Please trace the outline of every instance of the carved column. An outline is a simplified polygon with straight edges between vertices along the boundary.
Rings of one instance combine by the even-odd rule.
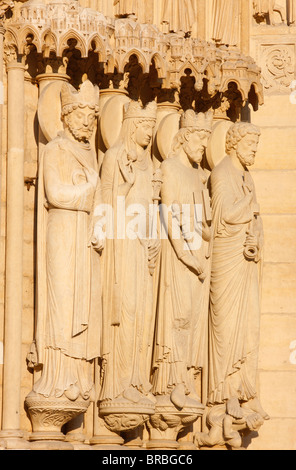
[[[2,170],[2,139],[3,125],[2,127],[3,119],[2,120],[3,112],[4,96],[3,75],[3,39],[5,31],[5,29],[1,23],[0,26],[0,121],[1,125],[0,132],[0,159],[1,157],[0,164],[0,194],[1,196],[1,192]],[[0,222],[1,220],[1,207],[0,209]]]
[[[2,158],[3,160],[2,152],[2,142],[3,122],[3,118],[2,120],[3,114],[4,93],[3,80],[3,38],[5,31],[5,29],[1,23],[0,28],[0,196],[1,198],[2,186]],[[2,440],[0,440],[0,448],[5,446],[5,442]],[[0,206],[0,226],[1,224],[1,204]]]
[[[5,318],[4,335],[5,338],[4,351],[3,396],[2,436],[6,443],[7,448],[19,448],[25,446],[25,441],[21,441],[23,434],[20,430],[20,412],[21,370],[22,328],[23,286],[23,215],[24,209],[23,205],[24,189],[24,74],[25,68],[24,63],[14,59],[7,65],[8,81],[8,115],[7,119],[8,133],[7,180],[7,207],[6,264]]]

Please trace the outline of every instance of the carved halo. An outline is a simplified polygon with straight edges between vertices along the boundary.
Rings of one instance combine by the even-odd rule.
[[[101,114],[100,127],[102,138],[106,148],[108,149],[114,145],[118,139],[120,134],[123,121],[124,109],[124,105],[130,102],[130,98],[125,94],[120,92],[114,96],[107,101],[103,107]],[[117,90],[113,90],[115,94]]]
[[[60,96],[62,86],[65,82],[61,80],[57,80],[52,83],[48,84],[43,90],[40,95],[38,106],[38,118],[40,127],[44,135],[49,142],[56,137],[59,131],[63,131],[63,124],[61,118],[61,106],[60,99],[56,98]]]
[[[225,145],[226,147],[226,136],[229,129],[234,123],[230,120],[221,120],[214,123],[212,133],[209,139],[206,151],[206,157],[209,165],[212,170],[222,161],[226,154]]]

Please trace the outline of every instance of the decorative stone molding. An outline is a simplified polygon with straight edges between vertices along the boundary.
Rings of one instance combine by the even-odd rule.
[[[261,61],[263,65],[262,70],[262,79],[264,88],[268,93],[273,92],[289,92],[290,85],[295,75],[295,45],[291,44],[283,44],[279,45],[262,45],[261,48],[262,54]]]
[[[94,10],[81,7],[78,2],[58,0],[47,5],[38,0],[29,0],[20,7],[20,16],[13,16],[7,22],[6,43],[20,54],[24,54],[29,38],[31,47],[34,46],[44,65],[38,73],[42,73],[42,69],[57,66],[52,64],[52,60],[58,59],[63,70],[71,66],[71,61],[76,60],[75,69],[79,61],[94,56],[96,73],[106,85],[100,88],[108,88],[112,86],[117,88],[130,86],[136,71],[135,81],[142,82],[148,74],[151,79],[155,70],[154,86],[150,83],[155,94],[159,95],[161,89],[166,90],[174,89],[183,96],[187,93],[184,88],[188,88],[188,82],[192,83],[188,107],[199,98],[194,94],[204,92],[212,97],[227,90],[230,82],[234,82],[242,96],[243,103],[247,101],[250,90],[254,88],[259,104],[263,104],[263,95],[260,80],[260,70],[251,58],[241,55],[238,49],[224,46],[219,47],[201,40],[172,33],[164,34],[155,25],[141,24],[132,18],[121,18],[113,20]],[[131,66],[135,57],[138,72]],[[142,94],[136,89],[135,97]],[[138,80],[140,72],[142,78]],[[65,63],[67,57],[69,62]]]

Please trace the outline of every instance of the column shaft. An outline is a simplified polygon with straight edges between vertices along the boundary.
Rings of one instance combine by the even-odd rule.
[[[20,405],[22,342],[22,317],[23,295],[23,233],[24,189],[24,68],[23,64],[15,62],[7,65],[8,77],[8,145],[7,168],[7,217],[6,240],[6,271],[4,349],[3,401],[2,430],[18,431],[20,427]]]

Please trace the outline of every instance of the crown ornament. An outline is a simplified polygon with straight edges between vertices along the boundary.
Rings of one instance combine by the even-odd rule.
[[[126,104],[124,107],[123,120],[130,119],[144,119],[155,120],[156,122],[157,105],[155,101],[148,103],[146,107],[143,107],[139,101],[130,101],[132,102]]]
[[[78,91],[69,83],[64,83],[61,90],[61,102],[62,108],[70,105],[77,104],[81,106],[88,106],[91,108],[98,108],[99,104],[99,88],[91,83],[87,78],[80,87]]]
[[[209,110],[209,111],[205,113],[199,112],[201,113],[196,113],[192,109],[185,111],[182,115],[180,121],[180,127],[183,128],[194,128],[199,130],[203,130],[211,132],[212,131],[213,115],[213,111]]]

